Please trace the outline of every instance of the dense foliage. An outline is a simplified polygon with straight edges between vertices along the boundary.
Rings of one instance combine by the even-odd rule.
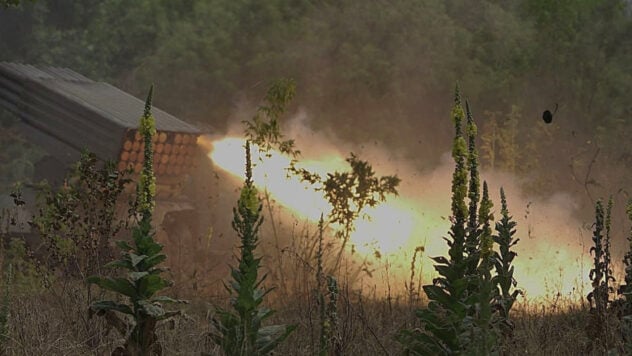
[[[31,218],[30,225],[40,236],[42,244],[41,250],[45,250],[45,265],[52,270],[59,269],[63,271],[65,276],[78,276],[85,278],[90,275],[104,273],[102,266],[112,260],[111,242],[119,236],[125,226],[125,217],[120,208],[125,205],[124,190],[131,180],[126,172],[118,172],[113,162],[100,163],[94,154],[85,151],[67,177],[64,186],[56,188],[44,183],[40,188],[36,214]]]
[[[532,185],[544,192],[575,177],[582,195],[586,187],[597,197],[598,184],[628,188],[632,172],[623,169],[585,176],[595,151],[599,149],[596,166],[615,163],[621,167],[632,165],[630,104],[626,93],[632,92],[632,11],[628,0],[577,0],[551,1],[537,0],[483,1],[448,0],[382,2],[351,0],[337,2],[308,0],[288,1],[215,0],[149,1],[42,0],[0,10],[0,59],[69,67],[93,78],[106,80],[139,96],[150,81],[168,89],[159,98],[165,109],[183,118],[221,128],[228,123],[226,119],[261,96],[265,88],[259,84],[275,77],[294,77],[302,91],[297,101],[316,119],[312,124],[318,128],[334,125],[343,138],[365,142],[379,140],[416,158],[423,152],[422,169],[436,162],[450,135],[450,127],[438,121],[455,80],[460,79],[471,100],[490,111],[480,118],[482,138],[494,141],[480,163],[530,176],[554,163],[572,167],[552,172]],[[545,109],[553,109],[556,103],[560,105],[551,125],[545,126],[539,118]],[[490,137],[494,121],[502,134]]]

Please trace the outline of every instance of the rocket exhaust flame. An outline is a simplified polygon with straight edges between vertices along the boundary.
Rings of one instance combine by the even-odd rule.
[[[269,156],[261,153],[256,145],[251,145],[251,153],[253,158],[253,180],[255,185],[266,188],[277,202],[288,208],[301,218],[305,218],[315,223],[320,217],[321,213],[326,216],[331,209],[322,193],[314,190],[309,183],[300,181],[299,177],[288,175],[286,169],[290,163],[289,158],[277,152],[270,152]],[[394,196],[383,204],[373,207],[368,207],[364,209],[365,218],[356,221],[356,231],[352,234],[350,242],[354,244],[357,251],[367,253],[372,252],[372,248],[378,249],[381,253],[389,254],[404,246],[408,240],[412,238],[414,221],[414,216],[404,200]],[[240,138],[227,138],[213,143],[213,150],[209,155],[214,163],[231,173],[244,179],[244,155],[243,150],[244,140]],[[299,166],[324,176],[327,172],[340,171],[347,169],[345,160],[340,157],[330,157],[316,161],[302,161]]]
[[[402,281],[409,279],[411,260],[416,247],[424,244],[423,261],[416,274],[423,270],[422,283],[427,285],[435,275],[430,257],[446,254],[447,248],[442,236],[447,236],[450,192],[448,183],[450,177],[438,177],[440,184],[428,178],[431,187],[424,194],[433,196],[419,196],[418,187],[400,187],[400,196],[391,196],[382,204],[364,210],[366,218],[356,221],[356,229],[350,237],[350,243],[355,251],[363,255],[363,259],[372,261],[377,266],[389,264],[388,273]],[[543,235],[554,236],[561,234],[568,236],[578,235],[571,228],[564,230],[553,225],[555,220],[564,221],[553,217],[546,219],[552,208],[541,216],[527,218],[513,214],[518,224],[518,235],[521,239],[517,246],[518,257],[514,260],[515,274],[519,287],[524,290],[530,299],[560,294],[575,297],[590,285],[587,278],[587,268],[582,265],[589,262],[580,247],[564,243],[562,239],[524,237],[524,232],[530,224],[539,223]],[[272,198],[299,218],[317,223],[321,213],[326,216],[330,208],[322,192],[315,191],[309,183],[300,181],[299,177],[288,175],[287,169],[291,159],[274,150],[267,155],[261,153],[254,144],[251,148],[254,166],[253,179],[256,186],[267,190]],[[209,157],[215,165],[237,177],[244,179],[244,138],[230,137],[214,140],[203,136],[201,144],[209,148]],[[329,154],[313,159],[302,159],[298,165],[322,176],[335,171],[347,171],[349,167],[341,155]],[[492,197],[497,203],[498,197]]]

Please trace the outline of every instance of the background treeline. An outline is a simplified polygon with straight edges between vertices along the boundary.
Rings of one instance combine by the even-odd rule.
[[[449,143],[452,129],[444,114],[456,80],[483,112],[477,114],[481,123],[481,152],[484,165],[540,179],[528,180],[532,190],[546,195],[560,186],[593,197],[630,189],[632,174],[632,130],[632,5],[626,0],[479,0],[416,0],[384,1],[272,0],[263,2],[250,0],[140,0],[131,2],[118,0],[42,0],[0,10],[0,60],[66,66],[95,79],[107,81],[138,96],[152,81],[161,89],[156,100],[163,109],[194,123],[222,129],[243,110],[261,98],[270,79],[286,77],[296,78],[299,92],[294,105],[306,109],[316,130],[334,126],[343,139],[358,142],[382,142],[405,157],[425,158],[414,160],[420,169],[432,169]],[[546,109],[553,110],[556,103],[560,106],[551,125],[543,125],[540,115]]]

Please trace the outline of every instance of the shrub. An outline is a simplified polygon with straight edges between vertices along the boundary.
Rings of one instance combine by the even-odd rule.
[[[127,184],[131,181],[125,172],[118,172],[113,162],[106,162],[101,168],[95,155],[88,152],[83,152],[80,159],[66,179],[66,184],[58,189],[54,189],[46,184],[41,187],[40,199],[38,201],[38,212],[30,223],[40,235],[46,251],[46,267],[53,269],[62,268],[65,276],[77,276],[84,280],[87,276],[104,273],[100,268],[112,259],[111,241],[125,225],[121,212],[117,207],[121,205],[121,197]]]

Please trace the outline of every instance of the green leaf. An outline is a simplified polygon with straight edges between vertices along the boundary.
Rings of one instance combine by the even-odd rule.
[[[165,314],[165,311],[163,307],[158,303],[151,303],[145,300],[142,300],[138,302],[138,304],[144,313],[157,319],[161,317]]]
[[[161,263],[166,260],[167,256],[164,254],[155,254],[145,259],[144,264],[145,269],[149,269]]]
[[[177,316],[183,315],[184,314],[180,311],[167,311],[169,312],[165,312],[161,317],[157,318],[157,320],[164,320]]]
[[[103,278],[95,276],[87,278],[87,282],[99,285],[100,287],[114,292],[119,293],[134,299],[138,297],[135,287],[130,281],[124,278]]]
[[[137,281],[143,277],[149,275],[149,272],[144,271],[142,272],[132,272],[128,274],[129,278],[132,282],[136,282]]]
[[[434,300],[438,302],[446,307],[450,309],[456,304],[456,301],[440,287],[433,285],[427,285],[422,287],[430,300]]]
[[[274,314],[276,312],[275,311],[265,307],[262,307],[257,311],[256,318],[262,321],[268,318]]]
[[[154,275],[150,274],[142,278],[139,282],[139,293],[145,298],[150,298],[158,291],[170,286],[171,284],[170,282],[164,279],[158,275]]]
[[[148,257],[145,255],[137,255],[133,253],[129,253],[131,263],[133,267],[135,267],[141,262]]]
[[[128,251],[132,250],[132,248],[127,241],[121,240],[120,240],[116,242],[117,247],[124,251],[128,252]]]
[[[144,254],[148,256],[152,256],[158,253],[163,249],[162,245],[156,242],[153,238],[153,233],[148,232],[149,230],[143,232],[143,229],[139,229],[133,233],[135,233],[135,239],[137,246],[139,252]],[[150,227],[145,228],[151,228]]]
[[[442,256],[437,256],[439,257],[431,257],[432,260],[438,263],[445,265],[449,265],[450,263],[446,258]]]
[[[126,260],[120,259],[122,260],[117,260],[110,262],[105,265],[105,267],[110,268],[122,268],[126,269],[131,270],[134,268],[130,260]]]
[[[106,310],[111,310],[120,312],[125,314],[134,315],[133,310],[128,305],[114,302],[114,301],[105,300],[103,301],[98,301],[92,304],[90,308],[95,311]]]
[[[256,346],[259,354],[267,354],[279,345],[283,341],[296,329],[297,325],[274,325],[272,326],[267,326],[260,329],[257,336]]]
[[[398,340],[405,345],[405,349],[409,355],[417,355],[421,356],[428,355],[437,355],[446,354],[440,342],[435,338],[418,330],[411,331],[407,330],[403,330],[398,336]]]
[[[175,303],[181,303],[185,304],[189,302],[186,300],[174,299],[170,297],[166,296],[157,296],[151,299],[152,302]]]

